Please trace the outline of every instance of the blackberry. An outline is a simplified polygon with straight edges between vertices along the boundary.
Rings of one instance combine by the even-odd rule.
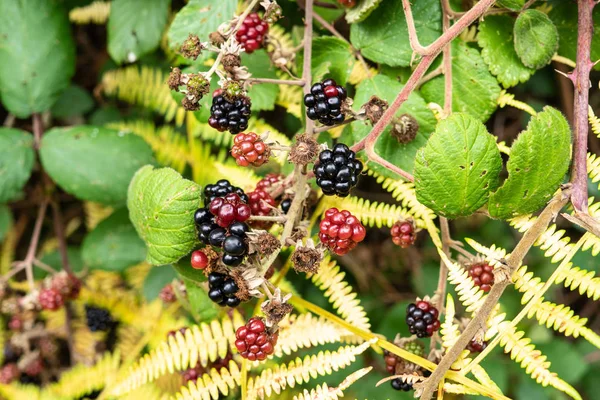
[[[268,174],[257,183],[256,187],[257,191],[258,189],[268,191],[274,184],[279,182],[284,179],[284,175],[272,173]]]
[[[255,133],[240,133],[235,136],[234,141],[234,145],[232,146],[231,153],[236,160],[237,165],[244,167],[251,165],[258,167],[268,162],[271,150],[268,145]]]
[[[262,47],[265,38],[269,30],[269,26],[267,22],[262,20],[257,13],[252,13],[247,16],[237,32],[236,33],[236,39],[248,54]]]
[[[258,189],[248,194],[249,198],[249,204],[253,216],[266,216],[270,215],[272,210],[276,204],[275,200],[264,190]],[[252,221],[251,224],[252,227],[263,229],[268,229],[272,226],[272,222],[266,221]]]
[[[232,134],[237,134],[244,131],[248,128],[248,122],[251,112],[251,102],[249,98],[245,96],[238,96],[230,101],[225,98],[221,89],[214,91],[211,109],[211,115],[208,122],[211,127],[221,132],[228,130]]]
[[[223,228],[227,228],[232,222],[245,222],[251,215],[251,207],[245,202],[235,193],[231,193],[223,197],[214,198],[209,205],[209,210],[215,217],[215,223]]]
[[[366,237],[366,230],[359,220],[348,211],[346,210],[339,211],[335,208],[330,208],[325,213],[325,217],[320,224],[319,240],[334,253],[341,256],[347,253],[355,247],[360,242]]]
[[[265,324],[264,319],[257,317],[253,317],[243,326],[239,327],[236,331],[236,338],[235,345],[241,356],[251,361],[259,360],[260,361],[265,360],[267,356],[273,354],[278,337],[277,333],[271,333]]]
[[[192,252],[191,259],[191,264],[192,268],[197,269],[204,269],[208,266],[209,262],[208,256],[204,252],[200,250],[195,250],[197,251]]]
[[[440,327],[440,322],[438,319],[439,313],[437,309],[428,302],[424,301],[418,301],[416,304],[412,303],[408,305],[407,310],[406,322],[409,328],[410,334],[416,334],[418,338],[431,337]]]
[[[407,248],[414,244],[416,240],[416,230],[415,226],[414,221],[410,220],[397,221],[392,227],[391,230],[392,239],[393,243],[403,248]]]
[[[16,363],[6,363],[0,370],[0,383],[4,384],[8,384],[20,378],[21,373]]]
[[[413,390],[413,384],[407,381],[403,378],[396,378],[391,381],[391,385],[393,389],[400,391],[408,391],[406,392]]]
[[[284,214],[288,214],[287,213],[291,207],[292,201],[291,199],[286,199],[282,201],[280,205],[282,210]]]
[[[386,371],[390,374],[395,375],[396,373],[396,366],[399,362],[400,361],[398,357],[394,354],[386,350],[384,350],[384,359],[386,366]]]
[[[240,303],[240,299],[234,295],[240,290],[232,278],[222,273],[213,272],[208,275],[209,291],[208,295],[211,300],[221,306],[237,307]]]
[[[468,350],[472,353],[479,353],[486,349],[488,343],[485,341],[479,340],[475,338],[473,338],[469,343],[467,346],[467,350]]]
[[[57,310],[62,307],[64,303],[64,299],[61,293],[57,289],[51,288],[47,288],[41,290],[39,294],[38,299],[40,305],[43,309],[53,311]]]
[[[336,195],[342,197],[348,196],[351,188],[357,185],[359,175],[363,169],[363,164],[356,157],[354,152],[349,149],[346,145],[341,143],[335,145],[333,150],[324,150],[319,155],[319,159],[315,164],[313,169],[315,174],[317,184],[322,190],[325,195]]]
[[[494,267],[486,262],[481,262],[471,265],[469,268],[469,274],[473,280],[475,284],[481,288],[486,293],[490,291],[494,283]]]
[[[306,113],[308,118],[312,120],[317,120],[324,125],[330,126],[342,123],[345,117],[341,109],[342,103],[346,100],[347,96],[346,90],[342,86],[338,86],[332,78],[327,80],[313,84],[311,88],[311,93],[304,95],[304,103],[306,107]]]
[[[113,325],[114,321],[108,310],[106,309],[88,305],[85,305],[86,320],[88,328],[93,332],[100,331],[106,331],[110,329]]]
[[[218,197],[223,197],[230,193],[236,193],[244,202],[248,203],[248,197],[241,188],[233,186],[228,180],[222,179],[211,185],[207,185],[204,189],[204,197],[206,206],[210,204],[212,200]],[[196,219],[196,223],[198,223],[198,219]]]

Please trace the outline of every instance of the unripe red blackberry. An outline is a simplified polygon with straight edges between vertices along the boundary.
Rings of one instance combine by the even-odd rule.
[[[44,367],[42,359],[39,357],[33,360],[25,367],[24,372],[27,375],[31,377],[35,377],[41,373]]]
[[[257,183],[256,188],[258,190],[263,190],[267,191],[268,190],[276,183],[280,182],[284,177],[284,176],[280,174],[279,174],[272,173],[268,174],[262,179]]]
[[[269,26],[267,22],[262,20],[257,13],[252,13],[247,16],[237,32],[236,33],[236,39],[248,54],[262,47],[265,38],[269,30]]]
[[[418,338],[431,337],[440,327],[440,321],[438,320],[439,312],[433,305],[426,301],[418,301],[416,304],[414,303],[409,304],[407,308],[406,322],[409,328],[410,334],[416,334]]]
[[[231,193],[223,197],[216,198],[209,204],[209,210],[215,217],[216,224],[224,228],[226,228],[234,222],[245,222],[251,215],[251,207],[243,201],[236,193]]]
[[[74,300],[78,297],[80,292],[82,283],[75,275],[64,272],[60,272],[53,277],[51,287],[59,291],[64,299]]]
[[[315,175],[317,184],[322,190],[325,195],[336,195],[342,197],[348,196],[351,189],[357,185],[359,176],[363,169],[363,165],[361,161],[356,158],[356,154],[344,144],[338,143],[333,148],[333,150],[325,150],[320,153],[318,161],[314,165],[313,171]]]
[[[278,333],[270,333],[265,324],[264,319],[257,317],[253,317],[245,325],[238,328],[236,332],[236,338],[235,345],[241,356],[251,361],[259,360],[260,361],[265,360],[267,356],[273,354],[275,345],[277,344]]]
[[[394,354],[386,350],[384,350],[384,359],[386,366],[386,370],[389,374],[394,375],[396,370],[396,366],[399,362],[399,358]]]
[[[60,292],[53,288],[45,288],[40,290],[39,294],[38,299],[40,305],[43,309],[53,311],[57,310],[62,307],[64,303],[64,299]]]
[[[333,252],[338,255],[343,255],[347,253],[355,247],[360,242],[366,237],[366,230],[359,220],[348,211],[344,210],[340,211],[335,208],[330,208],[325,212],[325,216],[320,225],[319,240]]]
[[[467,346],[467,350],[468,350],[472,353],[479,353],[486,349],[488,343],[485,341],[479,340],[475,338],[473,338],[469,343]]]
[[[253,216],[266,216],[270,215],[272,210],[276,205],[275,201],[267,192],[263,190],[258,189],[248,194],[249,200],[249,204]],[[267,229],[273,224],[267,221],[252,221],[251,224],[252,227]]]
[[[208,256],[202,251],[201,250],[197,250],[191,253],[191,264],[192,268],[196,269],[200,269],[202,270],[206,268],[208,266],[209,262]]]
[[[228,130],[232,134],[237,134],[244,131],[248,128],[248,120],[251,114],[251,102],[249,98],[243,95],[235,97],[231,101],[226,99],[223,95],[222,89],[218,89],[213,94],[213,100],[211,108],[211,114],[208,123],[211,127],[221,132]]]
[[[172,284],[166,284],[161,290],[159,294],[159,298],[165,303],[172,303],[176,301],[177,300]]]
[[[0,383],[4,384],[8,384],[20,378],[21,373],[16,363],[8,363],[3,366],[0,370]]]
[[[23,328],[23,321],[21,317],[17,315],[13,315],[8,323],[8,328],[13,331],[17,332],[22,330]]]
[[[249,132],[251,133],[240,133],[235,136],[233,145],[231,151],[232,156],[236,159],[237,165],[244,167],[251,165],[258,167],[268,162],[270,154],[270,149],[268,145],[262,141],[262,139],[255,133]]]
[[[397,222],[392,226],[391,231],[392,239],[393,243],[403,248],[409,247],[415,243],[417,235],[415,226],[414,221],[410,220],[402,220]]]
[[[312,85],[311,92],[304,96],[304,103],[306,107],[306,114],[309,119],[313,120],[317,120],[324,125],[331,126],[342,123],[346,117],[342,111],[342,103],[346,100],[347,96],[346,90],[342,86],[338,86],[333,79],[327,79],[322,82],[318,82]]]
[[[481,262],[473,264],[469,268],[469,274],[473,280],[475,284],[481,288],[485,293],[489,292],[494,283],[494,267],[486,262]]]
[[[356,0],[337,0],[340,5],[346,8],[352,8],[356,6]]]
[[[196,382],[206,371],[204,367],[203,368],[200,362],[198,362],[195,367],[188,368],[188,369],[182,372],[182,377],[184,384],[186,384],[191,381]]]

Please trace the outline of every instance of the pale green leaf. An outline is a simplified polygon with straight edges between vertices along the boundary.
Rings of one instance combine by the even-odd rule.
[[[29,179],[34,164],[35,156],[33,148],[33,136],[27,132],[16,129],[0,127],[0,204],[15,199],[19,196],[24,185]]]
[[[125,203],[127,195],[127,188],[131,179],[136,171],[142,166],[153,162],[152,149],[141,137],[131,133],[118,131],[102,127],[86,126],[77,126],[70,128],[55,128],[47,132],[43,137],[40,150],[40,157],[45,170],[59,186],[80,199],[115,205],[120,205]]]
[[[516,216],[536,211],[548,202],[563,180],[570,163],[571,145],[571,133],[568,123],[563,115],[556,109],[545,106],[544,111],[531,118],[526,130],[521,133],[511,147],[510,157],[507,166],[509,177],[497,191],[491,194],[488,206],[489,212],[492,217],[506,219]]]
[[[178,49],[190,33],[197,35],[202,42],[207,41],[210,33],[216,31],[221,24],[229,20],[234,16],[237,5],[237,1],[227,0],[190,0],[176,15],[167,33],[169,46],[174,49]]]
[[[81,87],[76,85],[70,85],[60,96],[54,105],[52,106],[51,111],[52,116],[58,118],[65,118],[73,116],[82,115],[88,112],[94,108],[94,101],[90,93]]]
[[[0,204],[0,243],[4,238],[5,236],[12,227],[13,221],[11,210],[4,204]]]
[[[401,0],[386,0],[365,20],[351,26],[351,43],[366,57],[373,61],[393,66],[408,66],[411,61],[413,52],[410,45],[407,25],[402,5]],[[418,36],[422,45],[427,45],[434,41],[441,33],[441,8],[438,0],[420,0],[413,3],[412,9]]]
[[[559,39],[557,29],[547,15],[537,10],[530,9],[521,13],[517,19],[514,26],[514,44],[516,52],[525,66],[537,69],[549,64],[559,45]]]
[[[41,0],[0,0],[0,98],[8,111],[20,118],[25,118],[34,113],[49,110],[64,89],[68,86],[75,69],[75,48],[71,34],[67,15],[57,1]]]
[[[498,0],[497,3],[498,6],[508,8],[512,10],[520,10],[524,5],[526,0]]]
[[[472,214],[487,202],[489,192],[497,187],[498,176],[502,167],[502,161],[496,145],[495,137],[488,133],[485,127],[479,120],[468,114],[456,113],[440,122],[424,148],[417,153],[414,174],[417,199],[440,215],[450,218],[455,218]]]
[[[168,168],[155,169],[148,165],[139,170],[132,179],[129,187],[127,203],[132,223],[148,247],[147,261],[154,265],[162,265],[175,262],[195,248],[197,241],[193,214],[200,205],[201,190],[199,185],[183,178],[175,170]]]
[[[142,56],[156,49],[160,43],[163,31],[167,22],[170,0],[112,0],[108,26],[108,51],[112,58],[119,63],[126,62],[134,62]]]
[[[506,88],[508,88],[527,81],[536,70],[526,67],[521,61],[514,48],[513,35],[514,18],[506,15],[489,15],[479,25],[478,43],[482,48],[481,54],[491,73],[495,75],[499,82]]]
[[[191,311],[197,321],[210,321],[217,317],[219,313],[219,308],[208,296],[207,292],[195,281],[184,278],[183,279],[186,289],[187,298],[190,304]]]
[[[418,149],[424,146],[434,129],[437,122],[433,114],[417,91],[413,91],[402,105],[396,115],[398,116],[407,113],[413,116],[419,124],[419,129],[414,140],[406,144],[402,144],[389,133],[392,127],[388,126],[378,140],[375,147],[377,153],[391,163],[410,173],[413,169],[414,159]],[[354,106],[357,110],[374,95],[391,103],[404,86],[396,80],[384,75],[377,75],[371,79],[366,79],[359,84],[354,99]],[[363,139],[370,131],[372,127],[362,121],[352,122],[352,134],[354,143]],[[376,164],[370,163],[369,167],[386,176],[394,178],[398,177]]]
[[[82,258],[86,265],[91,269],[97,269],[117,271],[122,271],[130,266],[138,264],[146,258],[146,247],[143,241],[141,240],[129,219],[127,208],[123,208],[114,212],[107,218],[99,223],[98,226],[85,237],[82,246]]]
[[[355,61],[354,55],[352,53],[350,46],[346,41],[333,37],[320,37],[313,40],[312,47],[313,55],[312,60],[313,76],[315,81],[323,77],[321,76],[315,78],[314,73],[321,65],[328,64],[328,68],[327,77],[335,80],[340,85],[345,85],[348,78],[353,68]]]
[[[151,301],[157,298],[162,288],[173,281],[177,276],[177,274],[173,268],[169,265],[159,267],[150,269],[143,284],[142,293],[147,301]]]
[[[464,42],[455,42],[452,49],[453,112],[466,112],[485,122],[497,108],[497,102],[501,89],[497,81],[487,68],[481,55],[476,49],[468,47]],[[443,106],[444,92],[444,76],[439,76],[424,84],[421,88],[421,93],[427,102],[434,102]]]
[[[378,7],[382,0],[358,0],[356,6],[348,10],[345,17],[347,22],[350,24],[356,23],[364,20]]]
[[[247,67],[249,72],[256,78],[265,78],[276,79],[278,78],[275,72],[275,68],[271,65],[270,60],[265,50],[259,50],[250,54],[242,53],[241,59],[243,65]],[[249,89],[248,93],[252,103],[252,111],[269,110],[273,110],[275,102],[279,93],[279,86],[272,84],[255,84]],[[206,108],[206,110],[210,110],[210,102]],[[210,98],[210,96],[205,97]]]

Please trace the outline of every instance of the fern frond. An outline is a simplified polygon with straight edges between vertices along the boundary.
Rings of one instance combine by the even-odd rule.
[[[519,363],[524,370],[538,383],[545,387],[550,385],[576,399],[581,400],[581,397],[575,389],[566,382],[559,378],[556,373],[551,372],[549,368],[551,364],[543,354],[538,350],[534,346],[529,338],[524,337],[524,332],[518,331],[507,322],[505,322],[506,328],[501,326],[502,335],[500,343],[506,353],[510,353],[510,358]]]
[[[330,256],[326,256],[320,265],[319,273],[312,275],[312,282],[322,290],[329,301],[340,316],[349,323],[360,329],[369,331],[371,327],[370,323],[365,311],[351,286],[344,279],[346,274],[340,268],[335,261],[330,259]]]
[[[448,269],[448,280],[451,284],[455,285],[455,289],[459,297],[460,302],[465,306],[467,312],[471,313],[479,310],[485,299],[486,295],[474,282],[470,276],[467,270],[457,263],[452,261],[442,252],[437,250]]]
[[[455,316],[455,307],[453,298],[451,294],[448,293],[445,308],[446,312],[444,321],[441,325],[440,333],[442,342],[442,347],[446,349],[451,348],[460,336],[460,331],[457,325],[454,320]]]
[[[302,119],[302,108],[301,103],[303,94],[301,86],[291,85],[280,85],[280,90],[276,99],[276,104],[286,109],[286,111],[294,116],[299,119]],[[278,74],[280,78],[284,75]]]
[[[183,400],[212,399],[216,400],[220,398],[220,394],[227,396],[230,390],[241,384],[241,373],[236,362],[231,359],[228,368],[223,368],[219,371],[213,368],[209,372],[204,374],[196,381],[191,381],[187,387],[182,387],[180,392],[170,399]]]
[[[587,160],[587,166],[588,174],[590,178],[593,183],[600,181],[600,157],[594,154],[588,153]]]
[[[294,400],[337,400],[344,396],[343,391],[350,387],[354,383],[363,377],[371,371],[373,367],[367,367],[354,372],[347,377],[335,388],[329,388],[326,383],[320,385],[310,391],[304,389],[303,393],[296,396],[294,396]]]
[[[115,289],[123,286],[124,282],[119,274],[114,272],[98,270],[93,270],[86,278],[86,288],[91,292],[95,292],[104,293]]]
[[[161,165],[170,167],[181,173],[185,170],[186,164],[190,161],[187,141],[185,136],[178,132],[168,124],[157,128],[153,122],[140,120],[134,121],[123,121],[109,124],[108,126],[112,128],[134,133],[144,139],[150,146],[154,152],[157,160]]]
[[[358,346],[342,346],[338,350],[333,352],[327,351],[322,351],[315,355],[308,355],[303,359],[297,358],[289,363],[275,366],[271,369],[263,371],[259,377],[248,379],[247,394],[247,400],[253,400],[259,398],[263,399],[270,396],[274,393],[279,395],[287,386],[293,387],[297,384],[302,384],[318,376],[330,375],[333,371],[337,371],[348,366],[356,360],[356,356],[362,353],[371,346],[371,342],[366,342]]]
[[[190,366],[195,366],[199,361],[202,366],[206,367],[209,361],[213,362],[218,358],[225,358],[227,353],[231,349],[235,336],[235,327],[243,325],[239,313],[234,313],[234,319],[227,317],[220,321],[214,320],[209,324],[203,323],[189,328],[184,335],[178,332],[174,336],[170,336],[167,341],[163,341],[157,348],[144,356],[137,364],[130,368],[128,375],[111,390],[114,395],[120,395],[128,392],[156,379],[162,375],[186,369]]]
[[[138,347],[138,345],[144,334],[137,327],[129,325],[120,324],[117,328],[117,340],[115,345],[115,349],[122,355],[124,359],[132,356],[134,352]]]
[[[408,210],[396,205],[370,201],[356,196],[350,196],[343,198],[332,196],[325,196],[322,200],[319,206],[318,213],[323,213],[328,209],[332,207],[347,210],[359,219],[365,226],[382,228],[380,227],[386,227],[391,228],[394,223],[401,219],[405,219],[411,216]],[[424,227],[421,220],[416,220],[417,226]]]
[[[110,96],[114,96],[123,101],[149,109],[163,116],[167,122],[174,120],[179,127],[183,124],[186,114],[185,109],[174,100],[166,83],[167,79],[167,74],[158,69],[145,66],[131,66],[124,68],[108,71],[104,74],[102,80],[102,88],[105,93]]]
[[[249,168],[240,168],[232,163],[226,163],[214,162],[214,171],[212,171],[213,177],[215,173],[228,179],[233,185],[242,187],[243,188],[251,188],[253,189],[261,178],[255,174],[253,170]]]
[[[566,287],[573,291],[578,290],[581,295],[587,295],[587,297],[591,298],[595,301],[600,298],[600,277],[596,277],[595,272],[582,269],[578,267],[572,267],[565,271],[558,276],[556,280],[558,284],[563,283],[565,287]]]
[[[455,394],[477,395],[481,395],[482,394],[465,386],[461,384],[457,384],[453,383],[445,382],[443,388],[444,393]]]
[[[528,303],[530,299],[534,296],[541,290],[545,283],[538,277],[534,276],[533,272],[528,271],[527,266],[522,266],[514,273],[512,278],[515,284],[516,289],[523,293],[521,301],[522,304]]]
[[[144,283],[148,274],[152,268],[159,268],[153,266],[146,262],[142,262],[138,264],[127,268],[124,274],[127,282],[131,287],[140,293],[142,292]]]
[[[74,23],[79,25],[92,23],[97,24],[104,24],[108,20],[111,5],[110,2],[100,1],[95,1],[86,6],[73,8],[69,13],[69,20]]]
[[[533,116],[534,116],[538,113],[531,106],[526,103],[516,100],[514,94],[509,93],[503,90],[497,100],[497,103],[500,108],[503,108],[507,106],[510,106],[526,112]]]
[[[153,384],[147,384],[119,398],[119,400],[137,400],[141,399],[146,400],[166,400],[168,397],[160,388]]]
[[[99,203],[89,202],[84,202],[83,206],[85,218],[85,224],[87,229],[90,230],[94,229],[98,224],[112,214],[113,208],[103,205]]]
[[[600,118],[599,118],[595,115],[593,110],[591,106],[588,106],[588,117],[592,130],[593,133],[600,138]]]
[[[472,372],[476,379],[484,386],[496,392],[502,396],[502,392],[500,389],[487,373],[484,368],[479,365],[475,365],[472,370]]]
[[[5,384],[0,384],[0,397],[5,400],[21,400],[26,399],[37,400],[41,400],[41,394],[39,386],[31,384],[12,383],[11,385]],[[53,399],[57,399],[53,396],[48,394],[48,400]],[[43,399],[46,400],[46,395]]]

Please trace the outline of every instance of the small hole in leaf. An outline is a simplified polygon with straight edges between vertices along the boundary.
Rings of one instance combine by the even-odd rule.
[[[524,198],[526,198],[528,194],[528,190],[525,190],[523,197]]]
[[[520,172],[520,168],[516,168],[515,171],[516,172]]]
[[[489,183],[486,183],[483,188],[484,189],[488,189],[489,187]]]
[[[473,161],[470,163],[470,164],[471,169],[474,165],[474,162]]]
[[[458,167],[462,170],[466,169],[465,168],[465,166],[461,165]]]
[[[480,177],[482,177],[486,175],[488,171],[487,170],[483,170],[480,175]]]

